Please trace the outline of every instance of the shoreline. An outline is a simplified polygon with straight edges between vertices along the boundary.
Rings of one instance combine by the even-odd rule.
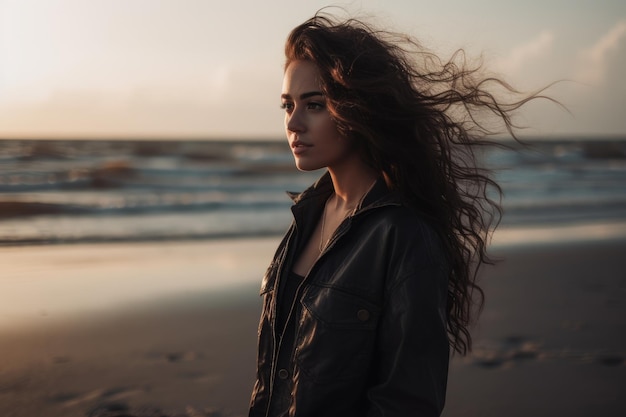
[[[0,246],[0,263],[5,267],[0,282],[0,331],[10,328],[73,318],[79,313],[93,318],[116,309],[133,308],[148,308],[157,301],[164,302],[172,298],[186,299],[196,293],[214,294],[255,291],[282,236],[267,236],[245,237],[238,236],[218,239],[165,240],[130,242],[71,243],[44,245]],[[626,222],[599,222],[595,224],[562,225],[547,227],[502,227],[497,229],[490,242],[488,251],[497,259],[502,252],[522,252],[539,248],[574,247],[583,245],[620,244],[626,242]],[[184,275],[178,276],[179,268],[184,268]]]
[[[626,219],[599,219],[601,220],[578,222],[569,222],[546,224],[512,225],[500,224],[493,233],[490,245],[495,247],[508,246],[519,246],[541,244],[561,244],[572,241],[582,242],[626,239]],[[99,239],[59,240],[44,239],[40,240],[16,241],[0,240],[0,252],[5,249],[19,248],[94,245],[130,245],[128,246],[187,244],[221,241],[238,241],[242,242],[269,239],[281,240],[282,233],[268,233],[252,234],[219,234],[191,236],[149,237],[137,237],[132,239],[122,238]]]

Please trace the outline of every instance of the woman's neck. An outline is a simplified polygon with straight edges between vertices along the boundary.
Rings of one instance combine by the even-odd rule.
[[[359,162],[351,165],[342,169],[332,168],[329,167],[329,172],[333,183],[335,195],[332,204],[331,208],[335,210],[348,211],[356,208],[373,185],[379,175],[375,170],[364,163],[359,161]]]

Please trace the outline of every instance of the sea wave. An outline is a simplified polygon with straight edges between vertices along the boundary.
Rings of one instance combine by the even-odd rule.
[[[228,236],[250,236],[282,233],[291,219],[290,202],[284,191],[302,191],[317,179],[323,172],[297,172],[290,150],[283,142],[103,141],[0,141],[0,244],[9,244],[110,241],[201,239]],[[608,221],[626,220],[626,141],[589,141],[536,142],[527,147],[493,148],[483,155],[486,165],[493,170],[504,191],[502,226],[517,228],[545,228]]]

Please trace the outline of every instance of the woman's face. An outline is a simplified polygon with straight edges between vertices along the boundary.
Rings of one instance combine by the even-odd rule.
[[[332,169],[346,163],[354,157],[355,153],[350,141],[340,135],[326,105],[326,99],[322,93],[319,71],[316,65],[309,61],[293,61],[287,67],[284,76],[281,98],[282,106],[285,111],[285,125],[288,141],[294,156],[296,165],[299,170],[306,171],[314,170],[326,167]]]

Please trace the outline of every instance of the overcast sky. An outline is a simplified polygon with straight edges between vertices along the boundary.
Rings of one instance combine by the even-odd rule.
[[[282,80],[283,44],[289,30],[328,4],[342,5],[354,15],[365,16],[382,28],[407,32],[444,57],[457,48],[464,48],[473,56],[483,55],[487,66],[523,89],[532,90],[558,79],[572,79],[551,89],[549,93],[569,107],[571,114],[550,103],[531,104],[519,121],[532,126],[523,134],[534,136],[626,135],[626,0],[439,0],[366,0],[349,2],[253,0],[0,0],[0,137],[55,137],[282,138],[283,132],[279,95]]]

